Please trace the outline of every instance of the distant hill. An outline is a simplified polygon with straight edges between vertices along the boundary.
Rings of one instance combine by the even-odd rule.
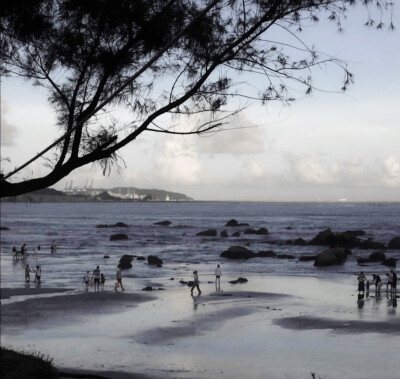
[[[147,200],[154,200],[163,201],[167,199],[167,196],[170,201],[193,201],[193,198],[188,197],[184,194],[164,190],[156,189],[142,189],[135,187],[115,187],[110,190],[114,193],[118,193],[122,195],[131,195],[135,194],[141,196],[145,196]]]

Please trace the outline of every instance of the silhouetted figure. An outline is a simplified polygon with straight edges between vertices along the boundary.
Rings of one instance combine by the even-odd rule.
[[[193,284],[191,290],[191,294],[193,294],[194,287],[195,288],[197,288],[199,296],[201,293],[201,291],[199,287],[199,282],[198,275],[197,271],[194,271],[193,274]]]
[[[122,282],[122,272],[121,268],[118,268],[116,275],[116,278],[118,285],[116,283],[115,291],[117,291],[117,288],[120,287],[121,287],[121,290],[124,291],[124,288]]]
[[[105,279],[105,277],[103,273],[101,273],[100,282],[100,288],[103,292],[104,291]]]
[[[25,268],[25,279],[26,283],[29,283],[30,281],[30,274],[31,270],[28,264],[27,264]]]
[[[359,309],[363,308],[364,304],[364,293],[360,294],[358,294],[358,298],[357,302],[358,306]]]
[[[364,294],[365,289],[365,285],[366,277],[362,271],[357,278],[358,282],[358,292]]]
[[[386,273],[387,279],[386,287],[387,289],[387,293],[392,292],[393,280],[393,276],[390,271],[390,273]]]
[[[95,270],[93,272],[92,277],[95,291],[98,291],[100,287],[100,279],[101,275],[100,270],[98,265]]]
[[[90,275],[89,271],[87,271],[83,278],[83,282],[84,282],[86,286],[85,291],[88,291],[90,283]]]
[[[382,281],[379,275],[377,275],[373,274],[373,279],[372,284],[375,284],[375,288],[376,296],[379,296],[381,292],[382,282]]]
[[[220,278],[222,274],[221,269],[219,264],[218,264],[216,269],[215,270],[215,275],[216,277],[215,281],[216,291],[220,291]]]
[[[392,269],[390,272],[392,276],[392,291],[396,296],[397,290],[397,276],[396,272]]]
[[[35,271],[35,282],[36,284],[40,284],[41,282],[41,269],[39,265],[37,265]]]

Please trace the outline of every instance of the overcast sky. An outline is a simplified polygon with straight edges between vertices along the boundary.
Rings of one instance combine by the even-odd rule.
[[[72,173],[54,187],[63,190],[67,181],[74,180],[74,185],[82,186],[94,179],[93,187],[135,186],[141,188],[159,188],[183,193],[198,200],[305,201],[334,201],[340,199],[351,201],[400,201],[400,75],[399,71],[400,53],[400,35],[397,29],[393,32],[368,29],[362,25],[366,20],[365,12],[360,9],[350,14],[344,34],[338,34],[333,25],[322,23],[304,33],[303,38],[310,43],[314,42],[319,49],[332,55],[347,60],[355,77],[355,83],[346,94],[315,92],[310,96],[302,96],[288,109],[273,103],[266,108],[254,103],[233,121],[229,128],[246,127],[241,129],[224,131],[211,137],[188,137],[145,134],[120,152],[127,166],[105,178],[98,166],[88,166]],[[22,164],[53,141],[57,132],[54,122],[54,114],[46,102],[46,95],[38,89],[20,81],[7,79],[2,81],[1,94],[1,156],[10,158],[13,167]],[[336,72],[327,68],[320,71],[315,80],[320,89],[335,90],[341,87]],[[20,177],[32,177],[46,171],[40,161],[31,165]],[[400,25],[398,5],[393,16],[396,28]]]

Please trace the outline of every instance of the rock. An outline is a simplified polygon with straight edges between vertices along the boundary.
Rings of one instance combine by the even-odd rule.
[[[386,258],[385,253],[381,252],[375,252],[369,255],[369,259],[371,262],[375,262],[384,261]]]
[[[307,256],[303,256],[299,258],[299,261],[310,261],[315,260],[317,259],[317,255],[305,255]]]
[[[226,230],[223,230],[220,235],[222,235],[220,236],[225,238],[228,237],[228,234]]]
[[[371,239],[373,238],[369,238],[369,239],[362,241],[359,242],[358,246],[363,249],[386,249],[385,245],[384,244],[380,242],[376,242]]]
[[[231,219],[231,220],[227,222],[225,226],[235,227],[244,226],[249,226],[249,224],[245,223],[238,223],[235,219]]]
[[[343,248],[329,248],[320,253],[317,257],[314,263],[314,266],[326,266],[342,264],[346,260],[347,256],[347,255]]]
[[[125,228],[130,227],[128,225],[121,222],[117,222],[117,223],[113,225],[101,224],[97,225],[96,228],[108,228],[123,227]]]
[[[171,224],[171,222],[169,221],[159,221],[161,222],[157,222],[153,224],[156,225],[167,226]]]
[[[154,289],[152,287],[148,286],[144,288],[143,287],[142,291],[151,291]]]
[[[104,255],[103,257],[104,259],[108,259],[111,257],[107,255]]]
[[[213,237],[217,236],[217,231],[213,229],[208,229],[210,230],[207,230],[197,233],[196,236],[206,236]]]
[[[269,233],[267,229],[265,228],[260,228],[259,230],[249,229],[245,230],[244,233],[244,234],[248,234],[263,235],[268,235]]]
[[[156,265],[157,267],[161,267],[163,263],[162,259],[161,259],[156,256],[151,255],[147,257],[147,261],[149,265]]]
[[[220,257],[222,257],[230,259],[248,259],[257,256],[255,253],[242,246],[231,246],[230,248],[222,253],[221,253]]]
[[[352,231],[349,231],[340,233],[335,234],[336,240],[335,244],[340,246],[347,247],[351,247],[355,246],[359,243],[359,239],[356,236]]]
[[[240,277],[237,280],[229,281],[230,284],[247,283],[248,281],[248,279]]]
[[[282,243],[279,244],[282,245],[282,244],[285,245],[293,245],[294,241],[292,240],[287,240]]]
[[[288,226],[286,227],[285,228],[285,229],[290,230],[292,230],[292,227]]]
[[[124,269],[128,269],[132,267],[132,265],[131,263],[133,259],[133,256],[129,255],[123,255],[120,259],[118,266],[120,268],[124,270]]]
[[[389,243],[388,247],[391,249],[400,249],[400,237],[394,237]]]
[[[334,233],[329,229],[326,229],[325,231],[319,232],[317,236],[312,239],[309,243],[311,245],[335,245],[336,243],[336,237]]]
[[[270,250],[268,251],[260,251],[257,255],[257,257],[276,257],[277,255],[276,253]]]
[[[0,230],[5,231],[10,230],[8,227],[4,227],[2,226],[1,225]]]
[[[233,233],[232,236],[233,237],[239,237],[240,236],[240,232],[236,231],[238,232]]]
[[[366,232],[362,230],[349,230],[351,231],[347,231],[343,233],[353,234],[355,236],[362,236],[366,235]]]
[[[293,241],[293,245],[303,246],[306,245],[306,241],[305,240],[301,238],[297,238],[297,239]]]
[[[142,256],[139,256],[135,259],[140,260],[146,260],[146,257]]]
[[[125,240],[129,239],[127,238],[129,237],[125,234],[115,234],[110,236],[110,241]]]
[[[281,255],[277,255],[276,258],[281,259],[294,259],[295,257],[294,255],[286,254],[279,254]]]
[[[396,264],[397,262],[395,258],[389,258],[385,260],[382,262],[382,266],[383,265],[390,267],[396,267]]]

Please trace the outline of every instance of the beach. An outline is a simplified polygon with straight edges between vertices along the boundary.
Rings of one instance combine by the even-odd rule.
[[[250,276],[247,283],[232,285],[228,283],[230,277],[223,277],[221,292],[216,292],[211,274],[200,282],[202,292],[200,296],[190,296],[190,287],[160,278],[154,283],[164,289],[147,292],[132,289],[135,280],[125,281],[126,292],[118,293],[109,288],[102,292],[86,292],[82,289],[54,293],[52,287],[37,294],[32,287],[2,300],[2,344],[18,349],[37,350],[52,357],[56,366],[63,372],[72,369],[82,372],[95,372],[106,377],[118,377],[171,378],[310,378],[313,372],[323,378],[395,378],[400,372],[398,353],[400,346],[400,317],[392,300],[383,292],[381,298],[372,296],[364,299],[362,307],[357,302],[357,293],[351,279],[339,282],[318,278],[263,276]],[[2,289],[2,298],[11,291]]]

